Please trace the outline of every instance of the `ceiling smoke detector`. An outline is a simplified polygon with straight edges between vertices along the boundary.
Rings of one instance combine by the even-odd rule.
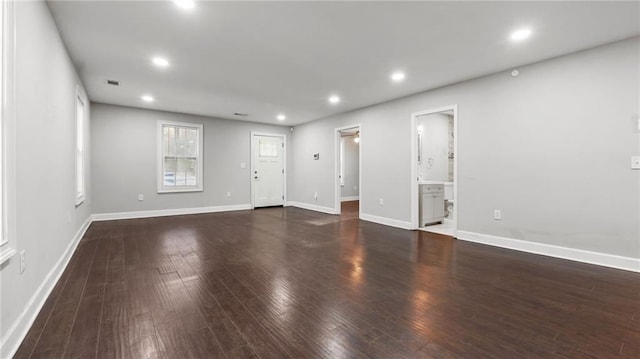
[[[120,86],[120,81],[114,80],[106,80],[106,84],[114,86]]]

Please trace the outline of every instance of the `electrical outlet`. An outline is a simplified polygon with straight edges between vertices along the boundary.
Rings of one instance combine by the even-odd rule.
[[[67,218],[67,223],[70,224],[71,222],[71,215],[68,211]]]
[[[354,186],[354,191],[357,191],[358,189],[357,185]]]
[[[314,192],[314,199],[317,200],[318,198],[318,192]]]
[[[243,169],[247,168],[246,167],[246,163],[242,162],[240,164],[240,168]]]
[[[379,205],[382,206],[384,205],[384,200],[385,199],[381,198],[379,200]]]
[[[640,169],[640,156],[635,156],[631,158],[631,168],[634,169]]]
[[[24,273],[26,264],[25,261],[25,250],[24,250],[20,252],[20,274]]]
[[[501,210],[494,210],[494,220],[501,220]]]
[[[144,199],[144,195],[142,194],[138,194],[138,201],[143,201]]]
[[[231,197],[231,192],[227,191],[229,192],[226,192],[226,197]]]

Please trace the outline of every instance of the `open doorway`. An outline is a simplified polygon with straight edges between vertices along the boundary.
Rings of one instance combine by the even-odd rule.
[[[360,218],[361,168],[360,164],[361,154],[360,148],[362,135],[360,125],[353,125],[345,127],[336,128],[335,139],[336,137],[335,150],[336,155],[335,194],[335,213],[340,215],[344,218]]]
[[[445,107],[414,113],[412,117],[411,135],[412,141],[412,228],[456,237],[458,220],[457,211],[459,203],[457,192],[457,105]]]

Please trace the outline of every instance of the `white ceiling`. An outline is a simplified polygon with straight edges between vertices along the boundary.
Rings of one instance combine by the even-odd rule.
[[[638,35],[639,31],[639,4],[635,2],[273,2],[198,2],[192,11],[181,10],[170,1],[50,1],[49,6],[92,101],[218,117],[281,124],[289,126],[386,101],[422,91]],[[529,40],[515,44],[509,40],[510,32],[524,26],[530,27],[533,33]],[[161,70],[153,67],[150,60],[153,55],[164,55],[172,62],[169,68]],[[392,83],[389,78],[391,71],[404,70],[408,76],[403,83]],[[339,105],[329,105],[326,97],[335,93],[343,99]],[[157,100],[151,104],[143,103],[139,97],[145,93],[153,94]],[[121,87],[106,86],[106,79],[121,80]],[[274,118],[279,112],[287,115],[283,123]],[[247,117],[234,116],[234,112],[249,113]]]

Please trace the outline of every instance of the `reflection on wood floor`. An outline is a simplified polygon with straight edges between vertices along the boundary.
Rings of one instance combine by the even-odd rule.
[[[607,358],[640,356],[640,274],[632,273],[469,243],[430,233],[397,229],[359,220],[357,216],[320,225],[309,223],[335,217],[295,208],[271,208],[258,210],[93,223],[18,351],[17,358],[355,358],[435,358],[452,357],[475,358],[565,358],[584,357]]]

